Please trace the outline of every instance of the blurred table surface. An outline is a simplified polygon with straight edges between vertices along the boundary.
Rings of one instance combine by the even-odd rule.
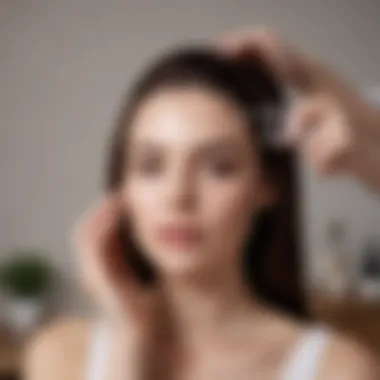
[[[15,339],[12,339],[11,335],[5,328],[0,326],[0,379],[8,379],[19,378],[21,371],[22,351],[22,347],[21,343],[17,343]]]
[[[314,294],[309,299],[312,315],[318,320],[325,322],[341,331],[346,333],[362,341],[380,352],[380,300],[365,300],[356,296],[352,296],[341,300],[332,298],[322,294]]]

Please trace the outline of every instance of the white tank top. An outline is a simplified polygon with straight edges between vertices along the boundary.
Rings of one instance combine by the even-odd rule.
[[[312,327],[299,339],[291,350],[284,367],[279,380],[315,380],[322,360],[322,355],[332,334],[330,330],[325,326],[321,325],[317,325]],[[105,372],[107,364],[107,355],[110,349],[109,331],[105,323],[97,323],[95,327],[90,341],[91,343],[88,352],[88,359],[86,365],[86,369],[85,380],[106,380],[105,376]]]

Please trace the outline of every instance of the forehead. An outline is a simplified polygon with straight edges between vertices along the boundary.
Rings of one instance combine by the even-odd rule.
[[[233,101],[214,91],[194,86],[189,86],[181,88],[173,88],[161,90],[151,95],[139,105],[131,126],[130,137],[134,146],[140,142],[153,141],[164,146],[173,147],[181,149],[190,149],[206,141],[219,140],[227,140],[234,143],[251,144],[247,121],[243,112]]]

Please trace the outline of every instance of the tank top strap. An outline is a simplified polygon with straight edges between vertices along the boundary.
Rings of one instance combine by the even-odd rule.
[[[98,320],[93,325],[88,348],[88,354],[86,363],[85,374],[84,380],[104,380],[105,378],[106,363],[110,347],[109,330],[107,324],[103,321]]]
[[[297,341],[286,361],[284,370],[281,375],[280,380],[315,380],[321,361],[323,354],[332,334],[330,329],[323,325],[319,325],[311,328]],[[108,354],[110,349],[109,330],[107,324],[103,321],[97,321],[93,326],[89,344],[85,376],[85,380],[104,380]]]
[[[285,366],[285,371],[282,373],[281,380],[315,380],[317,375],[318,370],[320,367],[323,355],[332,335],[332,331],[327,326],[321,325],[311,327],[305,334],[303,334],[291,351]]]

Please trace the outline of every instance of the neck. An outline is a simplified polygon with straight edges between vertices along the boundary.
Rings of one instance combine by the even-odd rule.
[[[166,276],[163,280],[163,284],[166,297],[175,325],[181,336],[187,340],[197,341],[206,339],[211,336],[219,335],[224,331],[230,327],[236,326],[244,320],[248,315],[252,315],[252,311],[259,309],[258,305],[247,286],[243,281],[242,274],[240,268],[233,268],[229,267],[224,269],[218,268],[217,274],[215,270],[192,276],[182,277]]]

